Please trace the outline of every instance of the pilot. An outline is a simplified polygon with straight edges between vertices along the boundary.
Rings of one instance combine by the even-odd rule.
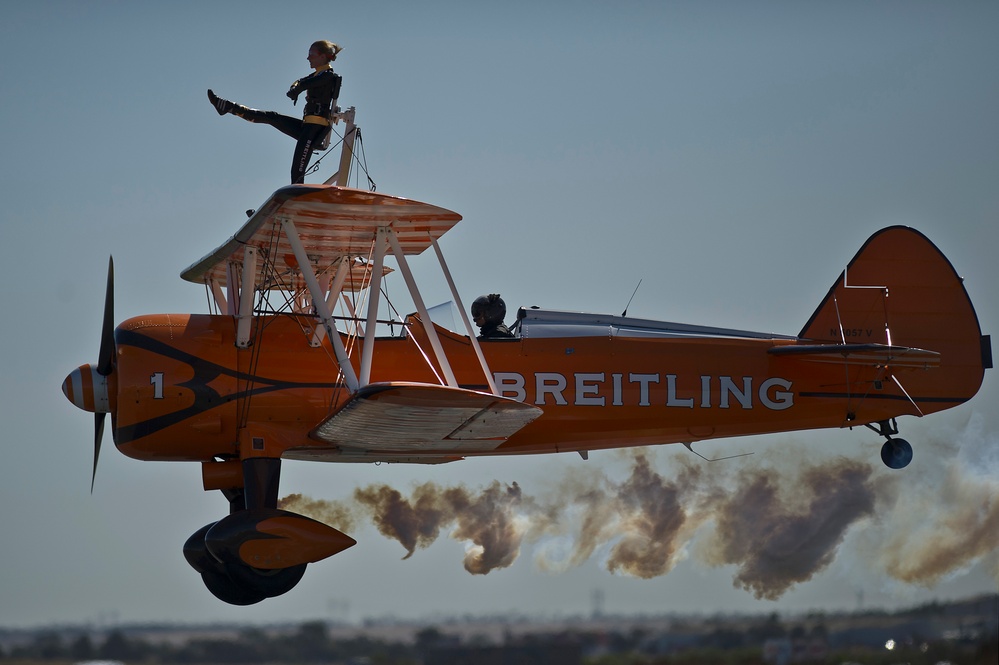
[[[296,104],[299,97],[304,91],[306,98],[302,120],[274,112],[251,109],[219,97],[209,88],[208,98],[220,116],[231,113],[250,122],[268,124],[297,140],[291,168],[291,184],[303,183],[312,151],[316,149],[330,130],[332,117],[342,78],[332,70],[331,64],[343,48],[327,40],[313,42],[310,47],[307,58],[314,72],[294,82],[286,94]]]
[[[506,314],[506,306],[499,294],[491,294],[478,297],[473,302],[470,309],[474,322],[480,329],[479,340],[513,338],[514,336],[503,322]]]

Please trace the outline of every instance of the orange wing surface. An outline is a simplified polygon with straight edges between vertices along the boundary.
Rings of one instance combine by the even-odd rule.
[[[314,269],[325,269],[342,257],[369,256],[378,226],[391,226],[396,232],[405,255],[420,254],[461,219],[459,214],[440,207],[400,197],[350,188],[320,185],[291,185],[279,189],[253,214],[236,234],[218,248],[182,272],[182,279],[201,284],[212,280],[223,287],[228,283],[227,263],[243,263],[245,247],[254,246],[265,252],[265,259],[257,263],[255,282],[257,289],[289,289],[282,275],[298,275],[300,268],[281,229],[284,219],[293,222]]]
[[[493,450],[511,435],[541,415],[542,409],[510,399],[477,391],[427,384],[390,382],[369,385],[359,391],[342,407],[313,430],[311,436],[322,441],[350,448],[376,452],[449,450],[466,453]]]

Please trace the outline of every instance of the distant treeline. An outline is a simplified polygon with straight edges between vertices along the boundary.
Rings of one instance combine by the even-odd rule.
[[[460,639],[445,626],[424,628],[408,641],[393,641],[361,635],[334,639],[326,622],[311,621],[282,628],[247,627],[220,637],[209,632],[173,630],[169,639],[155,641],[137,636],[140,630],[116,629],[95,638],[89,629],[42,629],[10,639],[12,633],[0,631],[0,665],[84,663],[88,661],[113,661],[130,665],[225,665],[233,663],[277,665],[363,663],[375,665],[447,665],[460,662],[492,662],[585,663],[589,665],[682,665],[705,662],[746,664],[763,662],[764,646],[808,647],[809,657],[794,660],[811,663],[857,661],[873,664],[903,662],[917,665],[950,662],[995,665],[999,660],[999,595],[986,595],[967,601],[946,604],[932,603],[898,613],[860,612],[847,616],[816,613],[794,619],[782,619],[776,612],[767,616],[718,616],[707,618],[674,619],[660,629],[623,622],[614,627],[568,621],[548,633],[507,633],[499,646],[483,636]],[[555,653],[565,653],[566,659],[552,659]]]
[[[10,648],[8,653],[0,652],[0,661],[61,661],[82,662],[95,660],[116,661],[129,664],[140,663],[330,663],[363,656],[388,665],[407,665],[417,662],[418,655],[414,646],[381,642],[364,637],[332,641],[324,621],[303,622],[293,633],[273,636],[258,628],[246,628],[235,638],[224,639],[195,637],[177,646],[128,637],[122,630],[111,631],[102,642],[96,643],[85,633],[68,640],[55,631],[40,631],[30,644]]]

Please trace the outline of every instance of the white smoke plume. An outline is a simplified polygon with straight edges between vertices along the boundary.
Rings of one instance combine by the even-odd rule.
[[[877,461],[838,458],[810,461],[782,447],[780,454],[727,462],[725,466],[694,461],[680,453],[669,458],[668,470],[655,470],[651,455],[639,448],[628,453],[630,470],[625,480],[616,480],[593,465],[569,472],[535,496],[528,496],[519,484],[494,482],[482,489],[421,483],[407,495],[384,484],[356,489],[350,501],[321,501],[294,494],[282,500],[280,507],[314,517],[344,531],[367,519],[384,535],[401,543],[409,558],[444,535],[470,544],[463,564],[470,573],[483,574],[512,565],[525,545],[535,544],[535,565],[553,573],[577,566],[600,553],[608,571],[646,579],[664,575],[688,555],[710,566],[734,565],[733,584],[760,598],[775,599],[830,566],[854,525],[864,523],[851,543],[877,568],[899,582],[928,586],[979,561],[987,561],[999,582],[999,446],[981,431],[980,419],[973,418],[964,431],[917,443],[917,454],[937,461],[890,472]]]
[[[999,437],[984,432],[983,418],[974,415],[962,430],[941,429],[920,442],[919,453],[932,456],[936,463],[919,467],[889,491],[883,492],[873,528],[863,533],[858,547],[892,578],[904,583],[930,586],[981,561],[985,563],[993,578],[999,585]]]

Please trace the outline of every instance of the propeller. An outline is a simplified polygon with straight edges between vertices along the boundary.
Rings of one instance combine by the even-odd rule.
[[[104,429],[106,413],[95,413],[95,429],[94,452],[94,456],[91,489],[91,494],[93,493],[95,481],[97,465],[100,452]]]
[[[69,401],[79,408],[95,414],[94,460],[91,487],[92,494],[103,435],[106,414],[111,410],[111,393],[114,389],[111,378],[115,368],[115,359],[116,353],[114,336],[113,285],[114,277],[112,256],[109,260],[108,274],[98,363],[83,365],[73,370],[63,381],[62,390]]]
[[[114,297],[114,275],[113,256],[109,256],[109,261],[100,347],[96,372],[103,377],[109,376],[113,370],[113,365],[115,354],[113,301]],[[92,476],[91,493],[93,493],[97,467],[104,430],[106,412],[95,412],[95,429],[94,456]]]
[[[109,262],[101,340],[97,369],[98,373],[107,377],[112,371],[115,352],[114,335],[114,310],[113,306],[114,294],[114,275],[113,256],[110,256]]]

